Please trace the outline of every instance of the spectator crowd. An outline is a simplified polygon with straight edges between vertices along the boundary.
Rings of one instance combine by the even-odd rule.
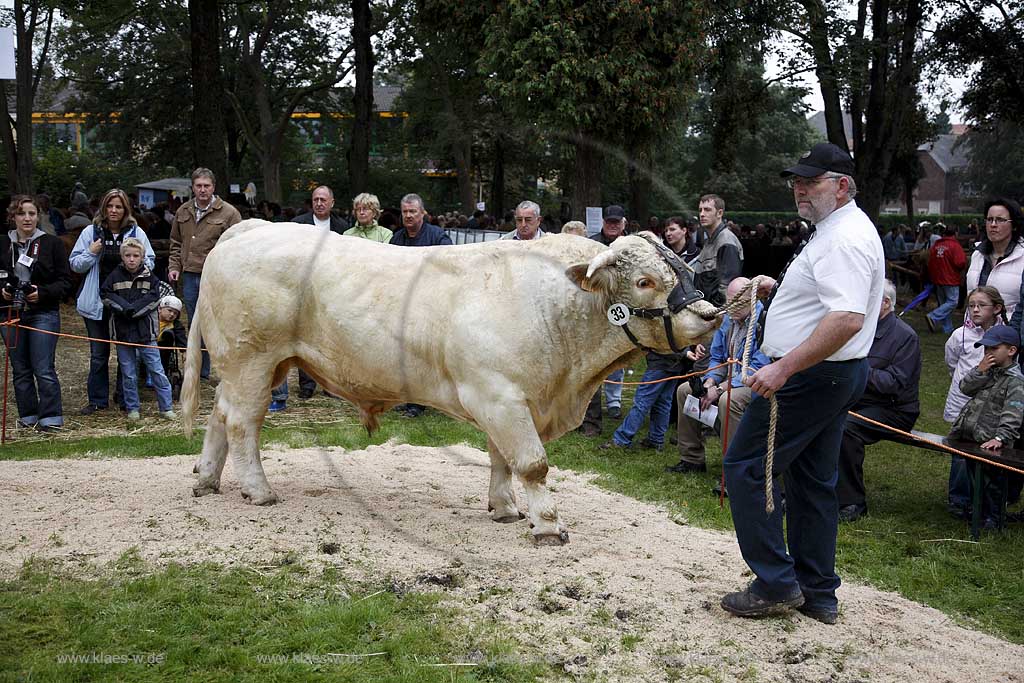
[[[813,423],[820,416],[837,453],[832,473],[804,471],[785,485],[791,499],[799,493],[798,505],[812,505],[813,496],[834,496],[838,521],[853,522],[869,512],[863,468],[867,446],[887,437],[878,424],[846,417],[847,408],[875,422],[909,432],[920,414],[918,385],[923,372],[918,334],[901,318],[911,307],[936,304],[924,317],[929,333],[945,336],[945,361],[950,378],[944,416],[950,435],[994,451],[1020,445],[1024,381],[1018,351],[1024,330],[1024,216],[1018,203],[1005,197],[987,201],[981,220],[960,226],[923,222],[877,232],[852,200],[857,192],[846,159],[822,145],[784,173],[792,186],[802,218],[745,225],[729,220],[724,198],[711,194],[700,197],[698,216],[651,217],[643,228],[661,237],[668,248],[694,271],[694,282],[708,300],[721,306],[750,284],[748,277],[778,273],[777,283],[760,293],[768,301],[728,315],[708,346],[696,345],[680,355],[649,352],[642,382],[628,410],[622,405],[622,369],[608,375],[608,382],[592,397],[580,431],[589,438],[604,434],[605,415],[616,422],[606,452],[635,448],[636,438],[648,426],[638,445],[661,451],[671,441],[678,448],[680,462],[666,469],[681,476],[707,471],[705,440],[724,432],[734,458],[760,436],[751,432],[765,398],[803,381],[800,407],[788,409]],[[215,174],[200,167],[191,174],[192,197],[140,208],[137,197],[115,188],[93,198],[77,183],[69,196],[69,209],[57,210],[47,195],[13,197],[8,210],[8,231],[0,236],[0,291],[8,319],[18,318],[25,328],[4,327],[20,427],[52,432],[63,428],[61,389],[55,366],[60,302],[71,296],[91,341],[86,404],[77,408],[84,417],[117,406],[131,423],[141,420],[140,387],[152,386],[160,418],[176,418],[173,408],[181,380],[178,351],[185,342],[185,321],[193,319],[205,260],[225,231],[244,218],[314,225],[330,232],[409,248],[452,244],[448,230],[502,230],[501,240],[543,240],[550,233],[587,234],[586,226],[573,220],[561,226],[536,203],[524,201],[500,219],[481,211],[430,213],[420,195],[406,194],[395,208],[384,207],[375,194],[363,193],[339,207],[331,187],[319,185],[300,210],[267,202],[233,205],[218,195]],[[804,323],[796,306],[822,306],[821,321],[846,311],[866,319],[845,341],[779,382],[777,374],[804,351],[779,332],[781,319],[798,331]],[[995,474],[983,502],[986,526],[1000,526],[1006,489],[1011,503],[1020,497],[1020,478]],[[971,513],[970,476],[963,459],[952,458],[948,485],[949,512],[961,517]],[[820,363],[867,359],[861,370],[845,372],[840,381],[850,385],[836,396],[818,395],[821,382],[812,372]],[[641,231],[620,204],[602,210],[602,228],[589,238],[608,246],[622,235]],[[756,478],[746,461],[727,458],[727,494],[749,501]],[[718,367],[740,356],[750,334],[759,340],[746,375]],[[289,384],[274,387],[268,410],[288,409]],[[758,612],[753,592],[732,599],[728,610]],[[300,371],[298,398],[308,400],[316,391],[316,381]],[[771,536],[760,520],[747,528],[737,519],[738,536]],[[829,212],[821,188],[834,182],[839,200]],[[901,313],[896,302],[899,287],[917,294]],[[118,362],[112,398],[109,360],[113,341]],[[410,402],[397,410],[414,419],[426,408]],[[796,487],[825,478],[825,488],[812,494]],[[842,245],[845,263],[828,258],[834,243]],[[825,600],[818,611],[827,622],[832,604]],[[209,380],[211,368],[204,353],[201,378]],[[773,604],[797,604],[795,596],[783,596]],[[687,383],[676,379],[683,374],[698,373]]]

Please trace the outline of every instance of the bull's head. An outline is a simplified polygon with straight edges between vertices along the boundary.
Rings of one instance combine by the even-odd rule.
[[[620,324],[636,345],[666,354],[705,339],[718,327],[721,318],[711,304],[692,295],[693,289],[688,274],[673,269],[651,240],[636,236],[620,237],[606,250],[598,254],[588,263],[575,264],[567,270],[568,277],[582,289],[597,296],[603,309],[609,310],[610,324]]]

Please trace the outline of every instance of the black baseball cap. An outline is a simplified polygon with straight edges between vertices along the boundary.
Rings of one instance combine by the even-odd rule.
[[[620,220],[625,218],[625,213],[622,207],[618,205],[610,205],[604,209],[603,218],[605,220]]]
[[[807,178],[815,177],[827,172],[837,173],[850,176],[854,176],[854,163],[851,155],[834,144],[825,142],[815,145],[806,156],[800,158],[797,164],[782,171],[780,175],[784,177],[795,175]]]
[[[982,347],[993,347],[1004,343],[1019,348],[1020,346],[1020,337],[1016,330],[1009,326],[1005,325],[995,325],[988,330],[979,341],[974,344],[975,348]]]

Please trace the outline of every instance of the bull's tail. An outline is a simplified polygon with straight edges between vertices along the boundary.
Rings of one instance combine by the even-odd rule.
[[[199,407],[199,383],[202,361],[202,339],[200,325],[199,307],[197,303],[194,316],[189,321],[189,332],[184,367],[184,377],[180,397],[181,410],[184,432],[188,438],[192,438],[193,428],[193,418]]]

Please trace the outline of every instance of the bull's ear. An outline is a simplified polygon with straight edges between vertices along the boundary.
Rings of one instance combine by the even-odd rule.
[[[597,269],[588,279],[587,273],[590,263],[580,263],[569,267],[566,271],[566,276],[579,287],[585,291],[606,295],[611,293],[614,281],[613,267],[608,266]]]

